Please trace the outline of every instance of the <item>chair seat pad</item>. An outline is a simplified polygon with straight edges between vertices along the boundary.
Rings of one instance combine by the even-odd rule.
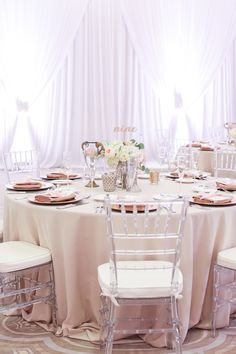
[[[0,272],[10,272],[28,268],[46,263],[51,261],[51,253],[48,249],[28,242],[20,241],[10,241],[6,242],[0,243]]]
[[[236,247],[234,247],[232,248],[220,251],[217,256],[217,264],[224,267],[236,270]]]
[[[115,297],[126,298],[165,297],[172,295],[178,296],[181,292],[183,287],[183,277],[179,268],[176,268],[174,279],[174,285],[171,286],[171,282],[172,266],[170,262],[162,261],[122,261],[118,262],[118,266],[123,268],[126,267],[127,269],[119,269],[118,272],[118,283],[117,292],[115,293]],[[112,290],[110,286],[110,263],[106,263],[98,266],[98,281],[104,295],[113,296]],[[128,269],[134,267],[135,265],[136,269]],[[151,269],[142,269],[144,268],[153,268]]]

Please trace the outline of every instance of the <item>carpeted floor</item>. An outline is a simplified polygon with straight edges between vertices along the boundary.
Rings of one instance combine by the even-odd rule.
[[[25,321],[20,317],[14,316],[0,316],[0,354],[56,354],[60,353],[69,354],[99,354],[101,352],[98,346],[90,343],[64,337],[57,337],[50,333],[46,332],[35,323],[29,323]],[[236,330],[234,335],[230,335],[228,330],[220,330],[215,338],[210,337],[210,332],[206,330],[194,329],[190,330],[183,346],[183,354],[221,354],[225,353],[236,354]],[[129,345],[127,344],[118,344],[114,346],[113,354],[140,354],[144,353],[153,354],[170,354],[174,352],[169,350],[153,348],[141,343]]]

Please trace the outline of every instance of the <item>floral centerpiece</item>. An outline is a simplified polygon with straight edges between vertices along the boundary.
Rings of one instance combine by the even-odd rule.
[[[145,144],[136,142],[134,139],[130,139],[132,140],[124,141],[115,141],[111,143],[107,144],[104,144],[105,151],[104,154],[105,157],[109,166],[117,166],[119,162],[126,162],[130,160],[131,158],[135,158],[139,160],[141,170],[142,169],[146,168],[142,164],[144,160],[144,145]]]
[[[127,188],[127,182],[128,166],[131,162],[135,163],[135,168],[137,167],[145,171],[145,166],[143,165],[144,157],[144,144],[140,143],[133,139],[126,141],[114,141],[108,144],[104,144],[104,150],[105,148],[104,155],[106,160],[109,166],[116,167],[117,169],[117,177],[121,180],[122,188]]]

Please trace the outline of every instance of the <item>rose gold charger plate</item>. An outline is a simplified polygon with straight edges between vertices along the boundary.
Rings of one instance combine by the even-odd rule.
[[[219,201],[216,203],[205,200],[200,201],[197,201],[192,198],[190,198],[190,203],[193,204],[205,206],[210,207],[216,207],[231,206],[235,206],[236,204],[236,196],[229,201],[227,202],[221,202]]]
[[[53,184],[51,183],[42,183],[42,185],[38,187],[31,185],[33,186],[27,187],[27,188],[23,186],[15,187],[14,184],[7,184],[6,187],[9,190],[18,192],[17,191],[27,192],[28,191],[40,191],[48,189],[53,187]]]
[[[72,204],[77,203],[88,197],[86,196],[76,195],[75,198],[69,200],[59,201],[40,201],[35,200],[35,197],[32,197],[28,198],[28,201],[34,204],[43,205],[59,205]]]

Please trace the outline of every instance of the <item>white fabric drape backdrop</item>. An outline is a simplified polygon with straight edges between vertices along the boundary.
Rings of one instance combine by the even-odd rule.
[[[225,70],[220,68],[236,34],[236,5],[235,0],[224,1],[220,0],[200,0],[196,1],[182,0],[150,0],[145,2],[141,0],[120,0],[128,31],[140,64],[144,70],[150,84],[154,89],[158,97],[161,97],[162,106],[166,113],[166,118],[171,120],[171,111],[167,111],[167,104],[172,111],[174,120],[180,118],[188,124],[186,137],[193,137],[193,134],[198,136],[204,134],[205,120],[210,125],[210,117],[199,116],[196,125],[188,113],[196,101],[206,90],[213,80],[217,70]],[[224,116],[226,120],[235,119],[235,111]],[[221,94],[225,95],[225,78],[222,77],[221,86],[222,90]],[[183,122],[181,122],[181,130],[183,135]],[[222,127],[222,113],[220,111]]]
[[[157,0],[71,0],[43,0],[39,2],[22,0],[0,0],[0,118],[1,130],[0,151],[10,149],[16,128],[16,122],[20,111],[15,109],[15,101],[26,102],[30,109],[25,109],[30,135],[36,148],[41,151],[41,163],[43,167],[60,165],[63,150],[72,150],[75,162],[82,161],[80,145],[86,139],[110,140],[114,138],[114,126],[133,126],[137,128],[136,137],[145,141],[147,160],[155,159],[158,146],[157,131],[161,129],[171,129],[172,138],[200,138],[209,136],[209,127],[216,126],[222,127],[225,121],[235,121],[236,109],[233,98],[235,94],[235,44],[236,4],[234,0]]]
[[[53,80],[67,54],[68,48],[74,38],[84,13],[89,0],[72,0],[68,1],[46,0],[35,1],[21,0],[0,0],[0,78],[4,89],[0,97],[0,102],[1,124],[7,127],[5,130],[1,130],[1,150],[9,150],[12,142],[14,133],[16,129],[16,122],[21,120],[17,113],[23,112],[16,105],[16,101],[21,102],[25,102],[29,108],[45,89]],[[29,120],[29,130],[26,135],[32,134],[35,130],[36,124],[32,115]],[[28,108],[24,114],[28,115]],[[46,118],[50,121],[50,115]],[[26,137],[23,134],[22,141]],[[58,106],[58,101],[54,103]]]
[[[62,158],[63,150],[72,150],[74,163],[83,163],[83,157],[81,151],[81,143],[85,140],[110,140],[116,138],[114,131],[115,126],[135,126],[137,130],[136,137],[148,141],[146,155],[151,157],[156,137],[149,132],[148,126],[152,125],[153,129],[160,127],[161,117],[159,116],[156,98],[151,88],[148,84],[138,63],[125,26],[120,9],[119,3],[108,0],[98,0],[90,2],[78,32],[70,48],[67,56],[52,86],[50,86],[32,108],[32,114],[37,125],[37,143],[42,156],[42,166],[59,165]],[[120,138],[124,137],[121,133]]]

